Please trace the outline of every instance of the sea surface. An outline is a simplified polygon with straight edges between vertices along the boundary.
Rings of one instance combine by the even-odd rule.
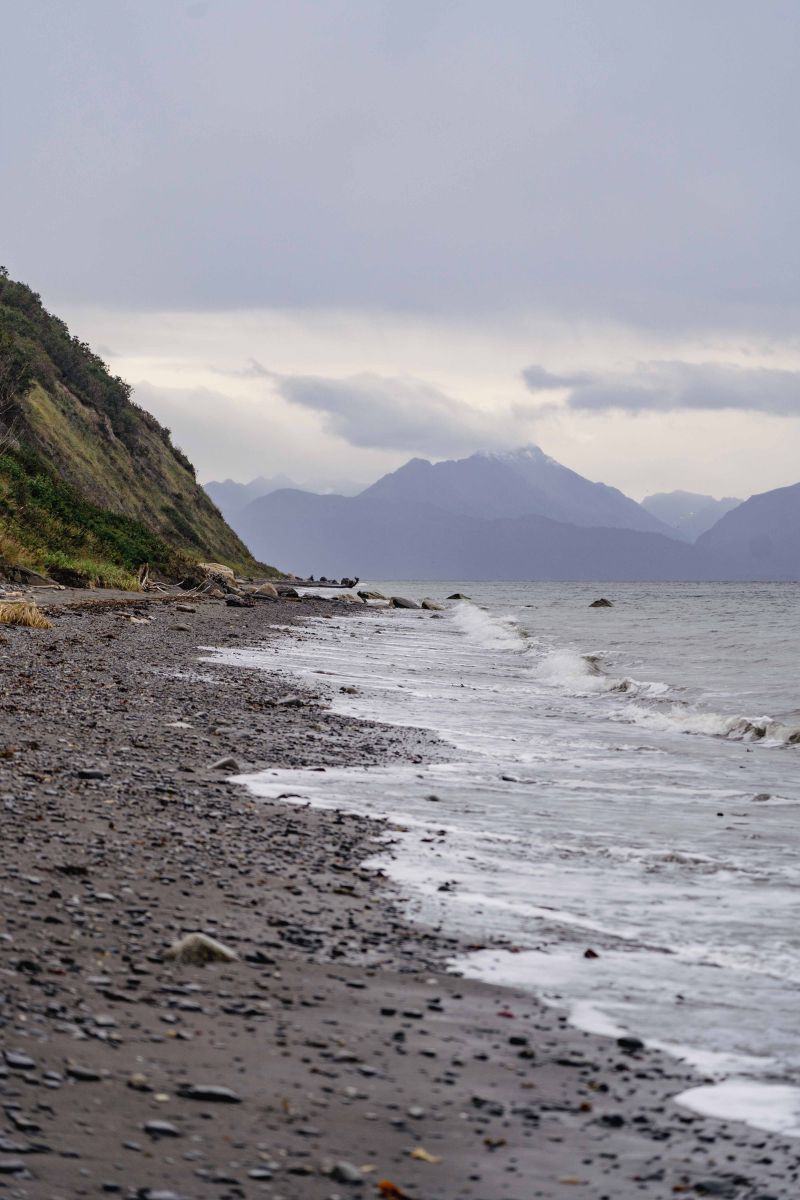
[[[403,886],[415,918],[465,935],[474,950],[453,966],[467,975],[520,986],[566,1011],[577,1026],[613,1036],[629,1032],[694,1064],[707,1082],[679,1099],[693,1107],[800,1137],[800,822],[800,585],[693,584],[419,583],[379,581],[365,586],[418,599],[464,592],[470,600],[447,602],[444,613],[394,610],[362,618],[320,619],[267,650],[217,651],[231,665],[281,670],[310,683],[332,683],[336,711],[434,731],[450,745],[446,762],[320,772],[274,771],[246,778],[254,793],[391,817],[391,852],[380,862]],[[614,602],[611,608],[589,607],[601,595]]]

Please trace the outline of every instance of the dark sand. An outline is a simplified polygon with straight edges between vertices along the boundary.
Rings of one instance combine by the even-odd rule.
[[[0,813],[2,817],[0,959],[0,1197],[70,1199],[101,1196],[310,1200],[404,1194],[416,1200],[528,1200],[532,1197],[720,1196],[748,1200],[798,1196],[798,1143],[692,1115],[669,1098],[699,1080],[670,1059],[579,1033],[527,995],[466,982],[443,970],[455,942],[405,923],[397,894],[378,874],[361,869],[382,826],[360,818],[253,801],[211,764],[231,754],[243,768],[373,762],[442,753],[426,736],[332,716],[322,695],[297,708],[272,703],[297,687],[265,674],[199,664],[198,646],[265,643],[271,622],[297,622],[308,613],[345,610],[316,601],[239,609],[201,600],[190,614],[161,599],[79,605],[62,593],[52,598],[54,630],[0,629]],[[195,968],[164,963],[161,954],[176,935],[205,929],[239,952],[242,961]],[[231,1088],[239,1103],[182,1096],[185,1085]]]

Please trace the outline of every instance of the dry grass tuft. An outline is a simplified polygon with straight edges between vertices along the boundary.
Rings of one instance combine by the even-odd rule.
[[[0,624],[21,626],[42,629],[52,629],[52,624],[34,603],[4,602],[0,604]]]

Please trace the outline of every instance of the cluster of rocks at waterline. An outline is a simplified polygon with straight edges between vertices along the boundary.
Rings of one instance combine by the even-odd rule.
[[[198,564],[206,573],[213,589],[212,594],[219,598],[224,598],[230,607],[253,607],[260,601],[301,600],[328,601],[332,600],[346,604],[361,604],[373,607],[388,607],[398,609],[420,609],[428,611],[443,611],[445,606],[434,598],[428,597],[417,600],[397,595],[388,596],[376,589],[342,590],[349,586],[348,581],[307,580],[303,581],[291,576],[283,581],[267,581],[259,582],[237,579],[231,570],[219,564]],[[316,588],[324,589],[329,586],[339,589],[334,597],[322,595]],[[465,600],[470,598],[460,593],[447,598],[453,600]]]
[[[330,612],[328,604],[237,609],[200,599],[103,602],[49,608],[52,630],[13,628],[0,656],[0,884],[3,890],[0,938],[0,1183],[14,1200],[65,1200],[109,1194],[137,1200],[169,1195],[187,1200],[329,1200],[334,1196],[409,1196],[417,1200],[527,1200],[569,1194],[630,1200],[641,1195],[797,1196],[797,1152],[791,1142],[694,1116],[668,1100],[695,1080],[682,1066],[633,1045],[583,1035],[524,994],[475,984],[445,973],[446,960],[468,948],[434,930],[409,926],[381,873],[362,864],[399,831],[357,816],[299,808],[284,800],[257,803],[213,765],[228,755],[245,770],[268,766],[374,765],[447,753],[423,735],[333,716],[324,697],[258,671],[236,671],[202,661],[200,645],[269,644],[269,619],[306,638],[301,615]],[[205,966],[177,961],[186,941],[222,947]],[[436,828],[403,836],[447,838]]]

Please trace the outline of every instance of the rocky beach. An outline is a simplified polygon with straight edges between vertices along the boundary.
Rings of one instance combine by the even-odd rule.
[[[272,766],[313,769],[445,756],[448,749],[424,733],[349,719],[329,711],[330,678],[313,693],[278,675],[203,662],[205,647],[268,646],[290,626],[301,637],[306,616],[349,615],[352,622],[396,620],[389,611],[364,612],[339,600],[289,600],[235,608],[218,599],[65,593],[41,601],[53,628],[0,628],[0,811],[2,818],[0,941],[0,1195],[19,1200],[60,1200],[116,1194],[128,1200],[330,1200],[351,1196],[417,1200],[525,1200],[572,1195],[600,1200],[691,1195],[763,1200],[798,1196],[798,1142],[695,1115],[671,1099],[703,1079],[633,1039],[602,1039],[576,1030],[526,993],[469,982],[447,971],[448,961],[468,947],[404,920],[402,898],[378,871],[364,868],[392,828],[360,817],[254,800],[231,776]],[[201,965],[176,961],[167,954],[177,940],[198,931],[224,945],[228,960]]]

